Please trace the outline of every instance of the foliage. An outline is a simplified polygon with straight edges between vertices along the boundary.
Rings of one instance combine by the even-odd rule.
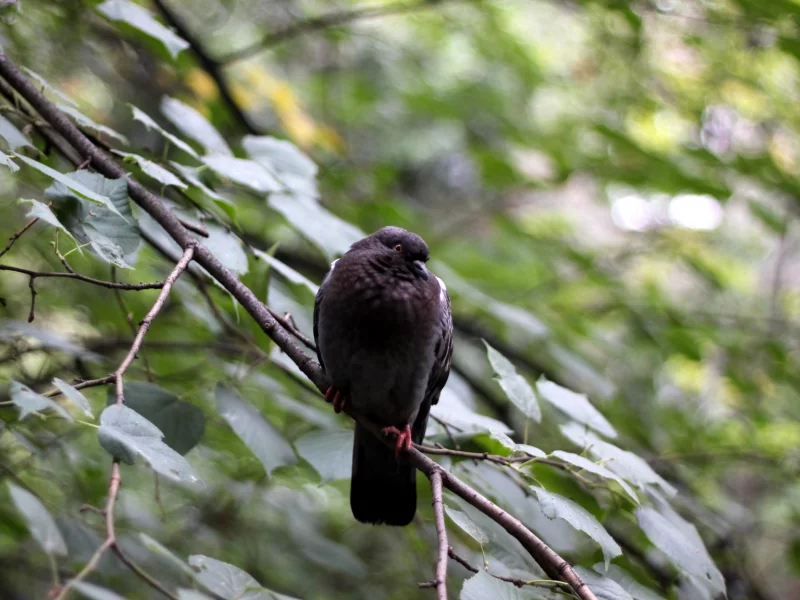
[[[431,246],[431,269],[447,282],[457,327],[453,373],[427,428],[431,457],[522,522],[575,567],[598,598],[772,600],[800,591],[800,395],[795,227],[800,139],[795,99],[800,83],[797,6],[790,2],[625,2],[589,0],[565,6],[543,0],[261,3],[252,0],[27,2],[0,3],[0,45],[46,96],[129,173],[163,199],[207,248],[276,314],[310,337],[314,293],[329,264],[365,233],[391,223],[419,232]],[[420,473],[418,518],[406,529],[365,527],[353,521],[347,501],[352,420],[322,403],[316,389],[231,295],[194,262],[177,281],[123,376],[125,405],[118,405],[113,377],[182,251],[157,221],[128,199],[125,182],[101,176],[0,78],[0,197],[9,246],[0,253],[0,374],[6,383],[0,403],[0,597],[153,598],[142,571],[176,598],[433,598],[415,584],[432,578],[437,542],[428,483]],[[556,598],[563,589],[494,521],[448,490],[444,498],[450,544],[458,557],[447,565],[451,598]],[[105,508],[117,469],[122,481],[115,510],[116,545],[70,588],[59,587],[87,567],[106,537]]]

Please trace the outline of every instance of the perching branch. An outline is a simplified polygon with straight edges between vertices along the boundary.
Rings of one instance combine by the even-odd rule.
[[[125,177],[131,198],[155,219],[178,244],[186,250],[193,247],[195,261],[230,292],[270,338],[279,346],[322,393],[328,388],[328,382],[318,363],[293,341],[292,335],[277,322],[263,303],[201,243],[191,236],[172,211],[155,195],[131,177],[127,177],[123,169],[92,142],[20,72],[4,53],[0,52],[0,73],[51,125],[83,155],[90,157],[93,168],[107,177],[117,179]],[[581,600],[598,600],[594,594],[570,565],[517,519],[490,501],[451,473],[442,470],[440,466],[414,448],[405,453],[405,460],[430,478],[435,471],[441,474],[443,485],[494,520],[519,541],[550,578],[567,582]],[[372,430],[376,436],[380,433],[361,417],[355,416],[360,424]]]
[[[41,278],[55,278],[72,279],[99,286],[111,289],[137,291],[155,289],[163,288],[164,282],[159,282],[132,284],[119,282],[111,282],[97,279],[74,272],[39,272],[23,268],[7,265],[0,265],[0,271],[6,271],[24,274],[32,279]]]

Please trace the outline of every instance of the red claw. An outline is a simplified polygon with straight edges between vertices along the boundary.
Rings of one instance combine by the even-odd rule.
[[[339,390],[330,385],[325,395],[326,402],[332,403],[335,412],[338,413],[342,412],[345,408],[347,401],[347,396]]]
[[[410,426],[407,424],[403,430],[399,430],[397,427],[393,426],[386,427],[381,430],[382,434],[385,435],[394,434],[396,437],[395,457],[399,458],[402,450],[410,450],[412,446],[412,436]]]

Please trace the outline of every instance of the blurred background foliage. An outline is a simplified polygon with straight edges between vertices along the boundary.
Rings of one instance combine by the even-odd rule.
[[[320,205],[280,201],[206,166],[192,173],[206,184],[178,192],[127,161],[125,166],[194,220],[201,211],[217,227],[217,246],[255,292],[277,312],[289,312],[308,335],[314,292],[330,261],[361,232],[394,223],[423,235],[433,251],[432,269],[449,284],[457,333],[449,412],[474,411],[506,423],[516,442],[580,452],[555,426],[564,417],[546,405],[541,426],[526,419],[495,385],[481,338],[500,351],[532,382],[541,376],[587,396],[617,429],[619,446],[636,452],[679,491],[673,505],[700,533],[726,581],[730,599],[800,598],[800,414],[797,335],[800,330],[800,257],[795,220],[799,198],[800,5],[790,0],[573,0],[405,0],[369,3],[298,0],[163,0],[139,4],[179,37],[150,36],[94,1],[3,1],[2,49],[73,100],[79,112],[125,136],[93,129],[101,143],[169,164],[198,162],[131,117],[131,104],[198,149],[211,143],[185,106],[202,115],[241,158],[243,135],[270,135],[291,141],[317,163]],[[203,554],[237,565],[270,589],[301,598],[432,598],[414,585],[431,577],[435,543],[427,483],[420,485],[419,525],[400,530],[360,526],[349,515],[346,479],[321,486],[317,471],[305,459],[285,460],[269,473],[222,419],[213,395],[216,383],[226,382],[267,417],[276,436],[294,442],[313,431],[348,426],[312,395],[248,316],[221,289],[181,281],[147,339],[130,378],[152,381],[205,411],[204,439],[186,457],[207,486],[199,491],[155,481],[144,467],[124,467],[118,520],[124,546],[153,572],[178,581],[183,576],[144,545],[136,532],[144,532],[180,556]],[[31,302],[26,276],[5,271],[0,279],[4,318],[1,375],[43,392],[52,379],[98,378],[117,366],[130,344],[131,330],[156,299],[154,291],[116,293],[70,280],[38,279],[35,321],[24,328]],[[0,403],[0,477],[34,491],[56,520],[69,548],[62,578],[79,569],[102,539],[101,516],[77,512],[81,504],[103,505],[110,463],[91,429],[50,418],[19,420],[6,395]],[[601,520],[625,552],[616,563],[663,598],[711,597],[682,579],[624,508],[592,495],[563,473],[538,465],[531,474],[546,488],[572,498]],[[52,583],[48,564],[4,490],[0,504],[0,597],[44,598]],[[488,466],[464,461],[460,468],[570,560],[591,566],[603,555],[587,540],[530,512],[536,501]],[[21,198],[43,200],[50,180],[17,161],[19,172],[0,166],[3,229],[9,236],[27,221]],[[2,261],[41,272],[62,270],[52,248],[56,230],[37,224]],[[32,143],[0,142],[4,154],[15,150],[66,172],[73,166],[42,141],[10,101],[1,114]],[[129,598],[153,598],[153,592],[110,556],[92,579]],[[484,550],[494,573],[536,572],[512,542],[496,534]],[[115,275],[132,282],[161,280],[172,267],[151,244],[141,244],[132,273],[118,268]],[[81,273],[109,280],[109,265],[88,252],[72,252],[69,263]],[[480,566],[482,548],[450,523],[453,544]],[[498,450],[496,442],[465,431],[456,435],[464,446]],[[305,275],[286,277],[266,256],[242,252],[238,239]],[[450,563],[453,598],[469,573]],[[104,391],[86,391],[96,415],[105,403]],[[144,237],[158,240],[157,227],[139,214]],[[524,592],[518,597],[551,597],[538,588]],[[448,443],[441,426],[431,425],[436,440]],[[74,247],[60,235],[61,252]]]

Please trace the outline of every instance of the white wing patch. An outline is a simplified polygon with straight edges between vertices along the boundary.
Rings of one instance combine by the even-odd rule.
[[[335,267],[335,266],[339,259],[337,259],[332,262],[330,266],[330,272],[332,273]]]
[[[440,288],[440,300],[442,303],[446,303],[447,299],[447,289],[445,284],[443,280],[437,276],[436,277],[437,281],[439,282]]]

